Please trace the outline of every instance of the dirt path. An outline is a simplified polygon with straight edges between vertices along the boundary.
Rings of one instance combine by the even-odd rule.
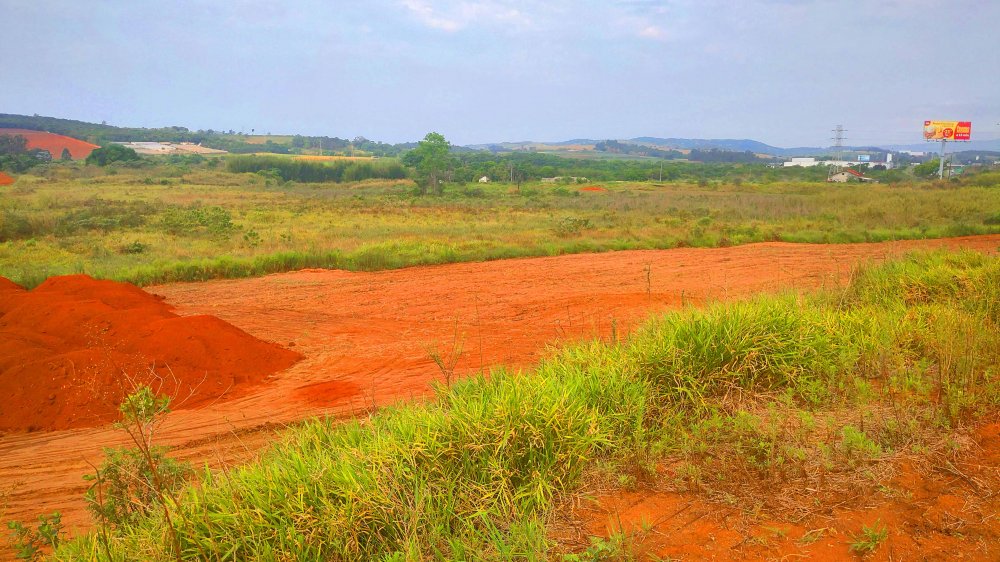
[[[314,415],[350,416],[373,406],[424,395],[430,382],[444,377],[430,356],[433,351],[447,359],[457,344],[463,349],[454,368],[457,375],[499,364],[526,367],[537,361],[548,344],[569,340],[623,334],[652,312],[712,299],[723,299],[788,288],[802,290],[842,284],[857,264],[923,248],[950,247],[997,252],[1000,235],[939,240],[843,245],[768,243],[729,248],[635,251],[423,267],[373,273],[309,270],[250,279],[148,287],[148,291],[165,296],[179,314],[213,314],[258,337],[292,347],[306,358],[247,396],[170,414],[160,433],[161,442],[176,447],[175,454],[200,464],[238,463],[252,457],[274,438],[274,428]],[[86,483],[80,478],[102,459],[101,448],[117,444],[121,438],[111,428],[0,435],[0,516],[25,520],[58,509],[71,529],[88,525],[82,497]]]

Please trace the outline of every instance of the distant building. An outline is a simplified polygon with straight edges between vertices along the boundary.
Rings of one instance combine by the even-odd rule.
[[[870,155],[862,154],[857,156],[855,160],[818,160],[813,157],[795,157],[790,160],[783,163],[783,167],[803,167],[826,166],[833,166],[846,167],[879,163],[884,163],[881,158],[873,159]]]
[[[789,161],[783,163],[784,167],[811,167],[823,164],[824,166],[826,162],[817,161],[816,158],[810,157],[794,157]]]
[[[849,168],[831,175],[826,181],[840,183],[845,183],[853,181],[878,183],[878,181],[865,176],[859,172]]]
[[[491,181],[489,177],[487,176],[481,176],[483,177],[479,178],[478,183],[488,183]]]

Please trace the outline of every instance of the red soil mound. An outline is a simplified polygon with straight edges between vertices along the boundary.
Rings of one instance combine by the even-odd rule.
[[[38,149],[47,150],[55,160],[61,158],[63,149],[69,149],[72,159],[85,159],[95,149],[100,146],[69,137],[46,132],[22,129],[16,129],[0,128],[0,135],[19,135],[25,137],[28,149]]]
[[[580,188],[579,191],[584,192],[603,192],[608,191],[604,188],[599,186],[593,185],[595,186],[588,186]]]
[[[138,384],[148,384],[161,393],[174,397],[173,408],[187,408],[239,393],[298,361],[301,355],[256,338],[213,316],[178,317],[161,298],[147,293],[132,285],[93,279],[84,275],[51,278],[30,292],[0,277],[0,431],[51,430],[93,426],[115,420],[119,401]]]
[[[0,172],[0,185],[9,185],[13,183],[14,183],[14,179],[11,177],[2,172]]]

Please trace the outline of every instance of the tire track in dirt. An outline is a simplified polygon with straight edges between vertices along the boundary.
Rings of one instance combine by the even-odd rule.
[[[147,291],[164,296],[180,315],[213,314],[259,338],[292,347],[306,358],[240,398],[171,413],[160,430],[158,442],[174,446],[176,456],[209,466],[245,462],[273,441],[276,428],[316,415],[350,416],[362,414],[374,406],[425,396],[432,381],[444,378],[430,352],[447,357],[458,341],[463,349],[454,366],[458,376],[497,365],[528,367],[545,354],[545,346],[559,342],[624,334],[652,313],[689,304],[786,289],[805,290],[842,285],[859,262],[882,260],[911,250],[945,247],[997,252],[1000,235],[868,244],[830,245],[767,243],[725,248],[619,252],[432,266],[370,273],[329,270],[306,270],[257,278],[149,287]],[[0,471],[1,515],[8,519],[33,520],[37,514],[60,510],[69,528],[84,529],[89,523],[82,498],[85,483],[80,477],[101,461],[102,448],[123,443],[120,435],[110,427],[42,433],[0,435]]]

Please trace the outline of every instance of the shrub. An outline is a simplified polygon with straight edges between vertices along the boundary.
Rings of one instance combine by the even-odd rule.
[[[160,220],[160,227],[170,234],[179,235],[190,235],[207,234],[211,236],[222,238],[230,236],[236,229],[229,211],[218,206],[202,207],[183,208],[173,207],[164,212]]]
[[[140,156],[132,149],[119,144],[111,144],[94,150],[85,160],[86,164],[94,164],[100,166],[105,166],[117,162],[121,162],[126,163],[140,160]]]
[[[43,549],[56,549],[63,540],[64,535],[60,512],[56,511],[49,515],[38,515],[38,526],[33,529],[18,521],[10,521],[7,526],[12,532],[9,542],[15,552],[16,559],[25,560],[38,560],[43,558]]]

